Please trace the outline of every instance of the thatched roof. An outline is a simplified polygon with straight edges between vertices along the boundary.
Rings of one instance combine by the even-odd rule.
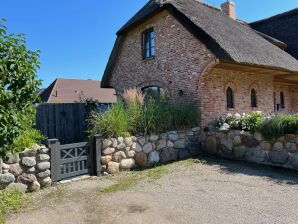
[[[287,44],[287,48],[285,50],[294,57],[298,60],[298,8],[295,9],[263,20],[262,20],[251,23],[250,26],[254,29],[273,37]]]
[[[225,61],[231,61],[244,64],[259,65],[271,67],[275,67],[289,70],[298,71],[298,61],[282,50],[259,35],[248,26],[246,26],[230,18],[218,9],[195,0],[151,0],[117,32],[119,42],[119,37],[124,35],[126,32],[161,10],[166,9],[202,42],[206,45],[209,50],[219,59]],[[117,57],[118,50],[114,49],[111,56],[103,78],[102,86],[109,86],[110,73],[112,72],[114,61]],[[121,43],[115,44],[121,47]]]

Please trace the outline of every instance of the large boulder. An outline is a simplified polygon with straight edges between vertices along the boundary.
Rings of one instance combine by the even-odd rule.
[[[235,137],[231,137],[233,138],[223,139],[221,141],[220,146],[221,152],[223,157],[232,158],[233,156],[233,143],[232,139]]]
[[[153,149],[153,147],[151,143],[148,143],[144,145],[143,148],[143,152],[147,153],[147,154],[151,152]]]
[[[272,162],[278,164],[283,164],[287,162],[289,157],[289,155],[287,151],[283,149],[281,150],[271,150],[269,153],[269,157]]]
[[[122,137],[118,137],[117,140],[118,144],[124,143],[124,138]]]
[[[36,165],[36,158],[34,157],[23,157],[22,160],[22,165],[26,166],[27,167],[32,167]]]
[[[207,153],[214,154],[216,154],[218,151],[217,141],[215,137],[211,136],[209,136],[208,138],[207,136],[206,143],[206,147]]]
[[[255,148],[259,145],[259,141],[255,138],[253,136],[247,135],[242,135],[241,138],[242,143],[247,147],[250,148]]]
[[[124,159],[126,159],[126,155],[125,152],[121,151],[116,152],[113,156],[113,161],[118,162],[119,162]]]
[[[126,152],[128,158],[134,158],[136,154],[136,152],[132,150],[130,150]]]
[[[271,143],[270,143],[266,141],[262,141],[260,144],[261,149],[266,151],[270,151],[271,149]]]
[[[131,149],[135,151],[136,152],[142,152],[142,148],[140,144],[135,142],[134,142],[131,147]]]
[[[17,154],[13,155],[12,153],[8,153],[6,156],[5,161],[7,164],[14,164],[19,163],[19,160],[20,162],[19,154]]]
[[[178,154],[178,158],[179,160],[183,160],[191,157],[191,155],[188,149],[186,148],[184,149],[180,149]]]
[[[12,183],[8,185],[6,189],[13,190],[21,193],[25,193],[26,192],[28,187],[27,186],[27,185],[20,183]]]
[[[146,139],[143,137],[138,137],[137,142],[138,140],[138,143],[142,146],[146,143]]]
[[[174,148],[181,149],[187,148],[186,147],[186,140],[184,139],[180,139],[174,142]]]
[[[159,163],[160,159],[159,153],[158,151],[154,151],[150,153],[148,157],[148,163],[149,165],[153,165]]]
[[[14,182],[15,181],[15,177],[14,175],[10,173],[5,173],[7,174],[3,174],[1,175],[0,173],[0,185],[9,185],[9,184]]]
[[[291,158],[291,162],[292,166],[296,169],[298,169],[298,153],[296,153],[292,155]]]
[[[192,156],[196,156],[200,154],[201,152],[201,145],[198,143],[188,143],[188,146],[187,147],[189,152]]]
[[[288,152],[292,153],[296,153],[297,152],[297,148],[296,143],[287,142],[285,145],[286,148]]]
[[[245,155],[246,150],[245,146],[241,145],[243,146],[238,146],[234,147],[234,156],[236,159],[240,159],[244,157]]]
[[[39,182],[38,181],[34,181],[33,183],[28,185],[28,190],[31,192],[35,192],[41,189],[39,188],[41,187]]]
[[[131,147],[131,146],[133,142],[133,141],[132,137],[126,137],[124,140],[124,142],[127,147]]]
[[[147,155],[143,152],[138,152],[140,153],[136,153],[135,158],[135,160],[136,164],[142,167],[145,167],[147,164],[148,158],[147,160]]]
[[[18,163],[16,164],[11,164],[9,168],[9,172],[13,174],[14,176],[18,176],[22,174],[23,171],[20,165]]]
[[[149,139],[151,142],[155,142],[159,139],[159,135],[153,134],[151,134],[149,138]]]
[[[108,155],[109,156],[102,156],[101,159],[101,164],[106,165],[112,160],[112,156]]]
[[[110,155],[114,153],[115,152],[115,148],[109,148],[111,147],[104,149],[102,152],[103,155]]]
[[[50,149],[44,146],[40,146],[40,148],[36,151],[41,154],[45,154],[49,153],[50,150],[48,150]]]
[[[52,183],[52,181],[50,177],[45,177],[47,178],[41,179],[40,178],[39,182],[42,188],[43,187],[50,187]]]
[[[116,162],[109,162],[108,164],[107,171],[110,175],[111,174],[119,173],[119,170],[120,164]]]
[[[256,163],[260,163],[264,162],[267,156],[266,152],[262,150],[260,150],[262,149],[258,147],[256,148],[251,148],[246,150],[245,156],[248,161]]]
[[[173,142],[178,140],[178,136],[177,132],[169,132],[168,135],[169,140]]]
[[[123,169],[131,169],[135,167],[135,160],[131,158],[129,159],[123,159],[120,164],[120,168]]]
[[[39,178],[43,178],[50,177],[51,173],[51,171],[50,170],[46,170],[46,171],[38,173],[37,174],[36,176]]]
[[[102,141],[102,145],[103,149],[105,149],[112,146],[113,145],[113,141],[112,143],[111,139],[105,139]]]
[[[50,156],[47,154],[38,154],[36,157],[38,161],[46,161],[50,160]]]
[[[284,147],[284,143],[280,141],[276,142],[275,142],[273,146],[273,149],[276,150],[282,150]]]
[[[35,175],[33,174],[28,174],[24,173],[18,177],[17,180],[20,183],[27,184],[25,185],[31,184],[36,181],[37,181],[37,179]]]
[[[41,162],[37,164],[37,169],[40,171],[46,171],[44,170],[50,169],[51,164],[49,163],[51,162]]]
[[[117,150],[125,150],[126,148],[126,146],[123,142],[118,145],[116,147]]]
[[[161,150],[160,157],[160,162],[163,163],[167,163],[171,161],[176,161],[178,158],[178,150],[173,148],[165,148]]]
[[[167,140],[166,139],[163,139],[159,140],[156,144],[156,150],[160,150],[167,147]]]
[[[31,149],[33,148],[29,149],[28,148],[26,149],[22,152],[20,153],[20,157],[35,157],[37,153],[37,150],[39,149]]]

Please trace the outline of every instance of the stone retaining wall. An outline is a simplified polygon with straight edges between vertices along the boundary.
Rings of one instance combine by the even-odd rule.
[[[123,137],[104,139],[102,142],[102,152],[101,163],[103,172],[113,174],[123,170],[128,170],[140,167],[149,167],[156,164],[169,162],[187,158],[198,154],[200,149],[199,136],[200,128],[193,128],[193,129],[181,131],[175,131],[159,134],[153,134],[147,137],[142,136],[134,137],[135,136],[123,138]]]
[[[4,161],[0,159],[0,190],[7,188],[16,188],[19,190],[24,192],[27,191],[31,192],[39,190],[42,187],[46,187],[51,185],[50,158],[49,149],[44,146],[35,145],[29,149],[26,149],[22,152],[15,155],[8,154]]]
[[[293,135],[289,134],[277,139],[270,140],[266,140],[260,133],[251,134],[247,132],[235,130],[225,131],[224,132],[216,130],[216,131],[203,132],[204,137],[204,141],[202,143],[202,147],[207,153],[212,154],[218,155],[225,158],[240,160],[245,160],[251,162],[262,164],[284,167],[298,170],[298,153],[297,149],[298,143],[298,135]]]

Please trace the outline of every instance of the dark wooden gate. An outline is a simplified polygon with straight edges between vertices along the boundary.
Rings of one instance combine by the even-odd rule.
[[[49,139],[58,139],[63,144],[67,144],[80,142],[84,142],[86,123],[86,105],[79,103],[73,103],[71,104],[41,104],[37,106],[36,119],[36,123],[37,129],[41,131],[41,133]]]
[[[51,155],[51,175],[52,181],[54,185],[59,181],[73,177],[87,174],[94,175],[100,175],[101,171],[100,157],[101,153],[101,140],[100,136],[96,136],[89,142],[84,142],[62,145],[60,143],[58,139],[54,139],[48,140],[48,145],[50,149]]]

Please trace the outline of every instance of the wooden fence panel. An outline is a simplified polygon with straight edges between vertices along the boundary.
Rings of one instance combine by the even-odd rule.
[[[85,122],[86,118],[86,108],[85,104],[76,103],[72,104],[41,104],[37,106],[36,121],[36,126],[46,138],[51,139],[59,139],[61,144],[68,144],[80,142],[84,141],[85,132],[86,124]]]

